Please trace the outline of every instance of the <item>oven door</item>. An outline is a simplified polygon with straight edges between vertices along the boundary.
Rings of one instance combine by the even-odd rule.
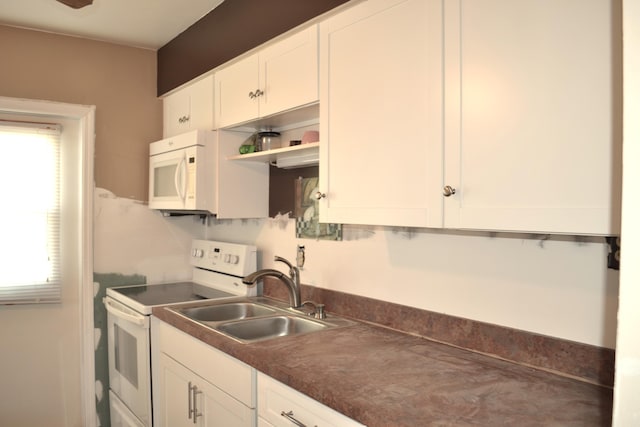
[[[110,389],[109,393],[110,409],[110,427],[147,427],[126,407],[114,393]]]
[[[108,314],[108,345],[109,379],[111,391],[118,396],[121,402],[146,426],[151,426],[151,398],[150,375],[150,341],[149,316],[142,315],[132,310],[110,297],[106,297],[104,301]]]

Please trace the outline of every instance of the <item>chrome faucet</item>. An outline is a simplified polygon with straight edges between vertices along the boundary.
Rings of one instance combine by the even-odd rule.
[[[287,260],[279,256],[275,256],[273,260],[285,263],[289,268],[289,273],[290,277],[280,271],[272,269],[262,269],[246,276],[242,280],[242,282],[247,285],[253,284],[258,280],[266,276],[274,277],[278,279],[287,286],[291,308],[297,308],[301,306],[300,279],[300,272],[298,268],[294,266]]]

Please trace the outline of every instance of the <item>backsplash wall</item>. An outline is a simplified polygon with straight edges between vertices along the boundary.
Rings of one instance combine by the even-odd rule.
[[[602,238],[494,233],[483,233],[377,227],[344,226],[344,241],[336,242],[295,238],[295,221],[282,217],[268,220],[239,220],[213,221],[207,228],[205,238],[255,244],[260,251],[259,266],[285,270],[283,265],[272,261],[275,254],[295,261],[297,244],[306,245],[306,262],[301,274],[303,283],[315,286],[532,332],[603,347],[615,348],[616,321],[619,272],[606,269],[607,246]]]

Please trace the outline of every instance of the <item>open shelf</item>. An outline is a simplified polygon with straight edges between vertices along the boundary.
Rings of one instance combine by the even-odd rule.
[[[319,150],[319,142],[315,142],[300,145],[269,150],[254,153],[242,154],[227,157],[228,160],[239,161],[265,162],[272,164],[283,163],[287,166],[281,166],[283,167],[309,166],[317,163]],[[296,159],[299,159],[300,164],[296,164]]]

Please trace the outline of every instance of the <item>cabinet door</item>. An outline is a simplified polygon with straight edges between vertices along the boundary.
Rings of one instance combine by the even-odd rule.
[[[190,116],[190,95],[188,91],[183,89],[165,97],[163,100],[163,138],[168,138],[185,132],[189,130],[189,124],[186,118]]]
[[[161,386],[159,387],[160,395],[154,397],[154,405],[160,405],[162,425],[169,427],[193,426],[192,414],[189,412],[193,404],[189,386],[190,382],[193,378],[193,374],[188,370],[167,356],[162,353],[160,361],[160,370],[159,368]]]
[[[318,27],[315,25],[266,48],[260,52],[260,88],[265,92],[260,98],[260,116],[266,116],[318,101]]]
[[[320,203],[320,219],[325,222],[410,226],[442,226],[442,199],[440,191],[442,180],[442,6],[438,0],[372,0],[357,5],[320,24],[320,191],[326,195]]]
[[[523,0],[515,1],[487,0],[460,0],[446,2],[445,17],[446,169],[445,184],[455,188],[457,193],[445,199],[445,227],[458,228],[587,234],[608,234],[618,232],[617,217],[614,207],[619,205],[619,157],[621,116],[620,105],[620,29],[613,24],[620,19],[614,2],[595,0]]]
[[[191,130],[201,129],[204,130],[214,130],[214,76],[210,75],[191,85],[189,89],[190,101],[190,107],[188,124]]]
[[[159,399],[155,400],[162,406],[162,424],[168,427],[181,426],[230,427],[251,427],[256,425],[255,410],[249,408],[194,373],[168,356],[162,353],[160,364],[161,385]]]
[[[163,138],[168,138],[192,130],[200,129],[205,130],[212,130],[214,127],[214,114],[213,110],[214,102],[214,78],[212,74],[196,81],[168,96],[163,99]]]
[[[202,426],[209,427],[256,427],[256,411],[247,407],[241,403],[211,384],[201,379],[197,385],[202,394],[196,396],[197,407],[203,409],[198,411],[202,414]]]
[[[259,57],[256,53],[216,72],[215,77],[215,104],[216,124],[218,128],[242,123],[257,118],[259,114],[259,100],[260,96],[256,96],[256,92],[261,90],[258,71],[259,67]]]

